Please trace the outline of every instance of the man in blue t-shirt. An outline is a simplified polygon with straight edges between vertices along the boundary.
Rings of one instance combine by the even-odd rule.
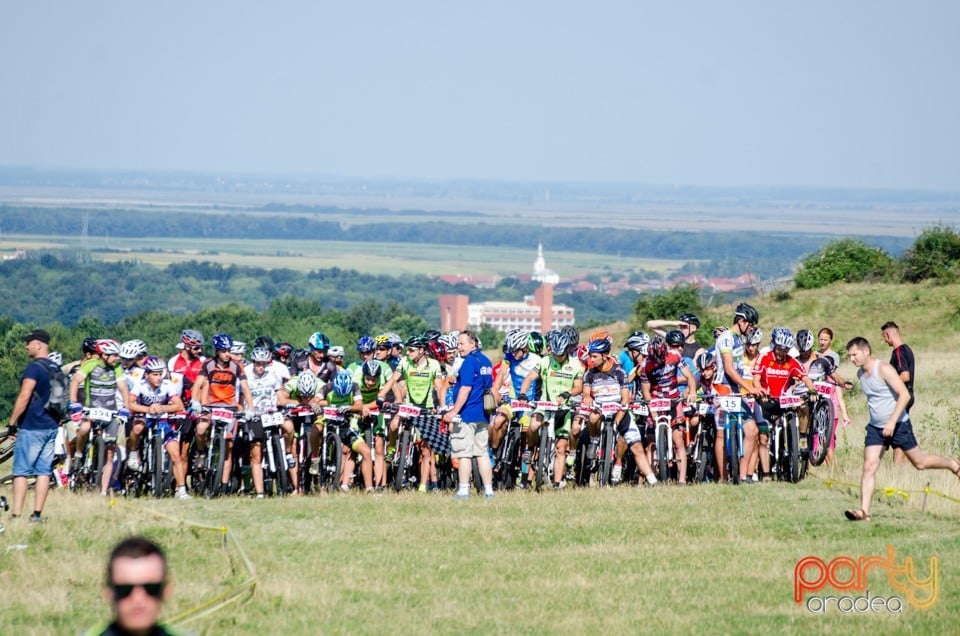
[[[48,360],[50,335],[42,329],[35,329],[24,337],[26,351],[31,360],[23,374],[19,393],[15,401],[9,421],[10,435],[16,438],[13,471],[13,500],[12,518],[20,517],[25,500],[28,477],[36,476],[34,512],[29,519],[33,522],[42,522],[41,514],[49,488],[55,444],[59,423],[44,409],[50,395],[50,375],[45,365],[54,364]]]
[[[443,422],[452,423],[450,439],[453,456],[459,460],[459,484],[455,498],[468,499],[472,473],[472,458],[476,457],[486,497],[493,498],[492,471],[488,453],[488,418],[483,409],[483,393],[492,386],[492,362],[478,349],[479,339],[473,331],[462,331],[458,337],[458,352],[463,360],[454,387],[455,402],[450,410],[443,415]]]

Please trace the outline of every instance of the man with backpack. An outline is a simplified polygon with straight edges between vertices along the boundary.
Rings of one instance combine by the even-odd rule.
[[[49,489],[59,418],[56,414],[62,406],[64,377],[59,367],[48,360],[50,335],[42,329],[35,329],[24,337],[25,347],[31,361],[23,373],[20,390],[13,407],[9,422],[10,435],[15,437],[13,496],[12,518],[20,517],[25,501],[28,477],[36,476],[34,510],[30,518],[30,522],[42,522],[41,514]]]

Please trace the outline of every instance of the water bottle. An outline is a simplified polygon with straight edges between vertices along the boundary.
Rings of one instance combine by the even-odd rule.
[[[253,492],[252,474],[250,465],[244,465],[241,470],[242,474],[242,480],[244,492]]]
[[[288,469],[293,469],[295,465],[295,461],[293,455],[290,453],[286,453],[285,457],[287,468]]]
[[[9,509],[8,505],[7,500],[4,496],[0,495],[0,510],[6,511]]]

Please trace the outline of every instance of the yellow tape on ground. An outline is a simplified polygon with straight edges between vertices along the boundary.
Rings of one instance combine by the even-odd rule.
[[[247,574],[241,581],[222,593],[172,617],[168,621],[171,625],[180,626],[212,613],[244,597],[252,597],[256,586],[256,575],[254,566],[246,551],[233,532],[226,526],[213,526],[199,523],[145,508],[132,502],[127,502],[128,506],[134,508],[158,518],[166,519],[175,523],[189,526],[196,529],[219,533],[222,538],[223,549],[229,553],[230,545],[234,547]],[[115,507],[115,501],[111,499],[111,508]]]
[[[911,494],[923,494],[936,496],[956,503],[960,503],[960,498],[948,495],[940,491],[933,490],[928,487],[921,490],[906,490],[887,486],[887,487],[877,488],[877,492],[888,498],[894,496],[898,496],[908,500]],[[828,488],[832,488],[836,486],[847,487],[859,490],[860,485],[851,483],[827,479],[820,481]]]

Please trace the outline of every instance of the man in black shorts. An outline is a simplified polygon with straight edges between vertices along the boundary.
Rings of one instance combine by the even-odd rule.
[[[886,344],[892,347],[890,362],[908,390],[910,398],[905,410],[908,414],[915,401],[914,389],[915,367],[915,357],[910,347],[903,342],[898,325],[892,321],[888,321],[881,326],[881,335]],[[906,459],[903,452],[899,449],[895,449],[893,457],[895,463],[903,463]]]

